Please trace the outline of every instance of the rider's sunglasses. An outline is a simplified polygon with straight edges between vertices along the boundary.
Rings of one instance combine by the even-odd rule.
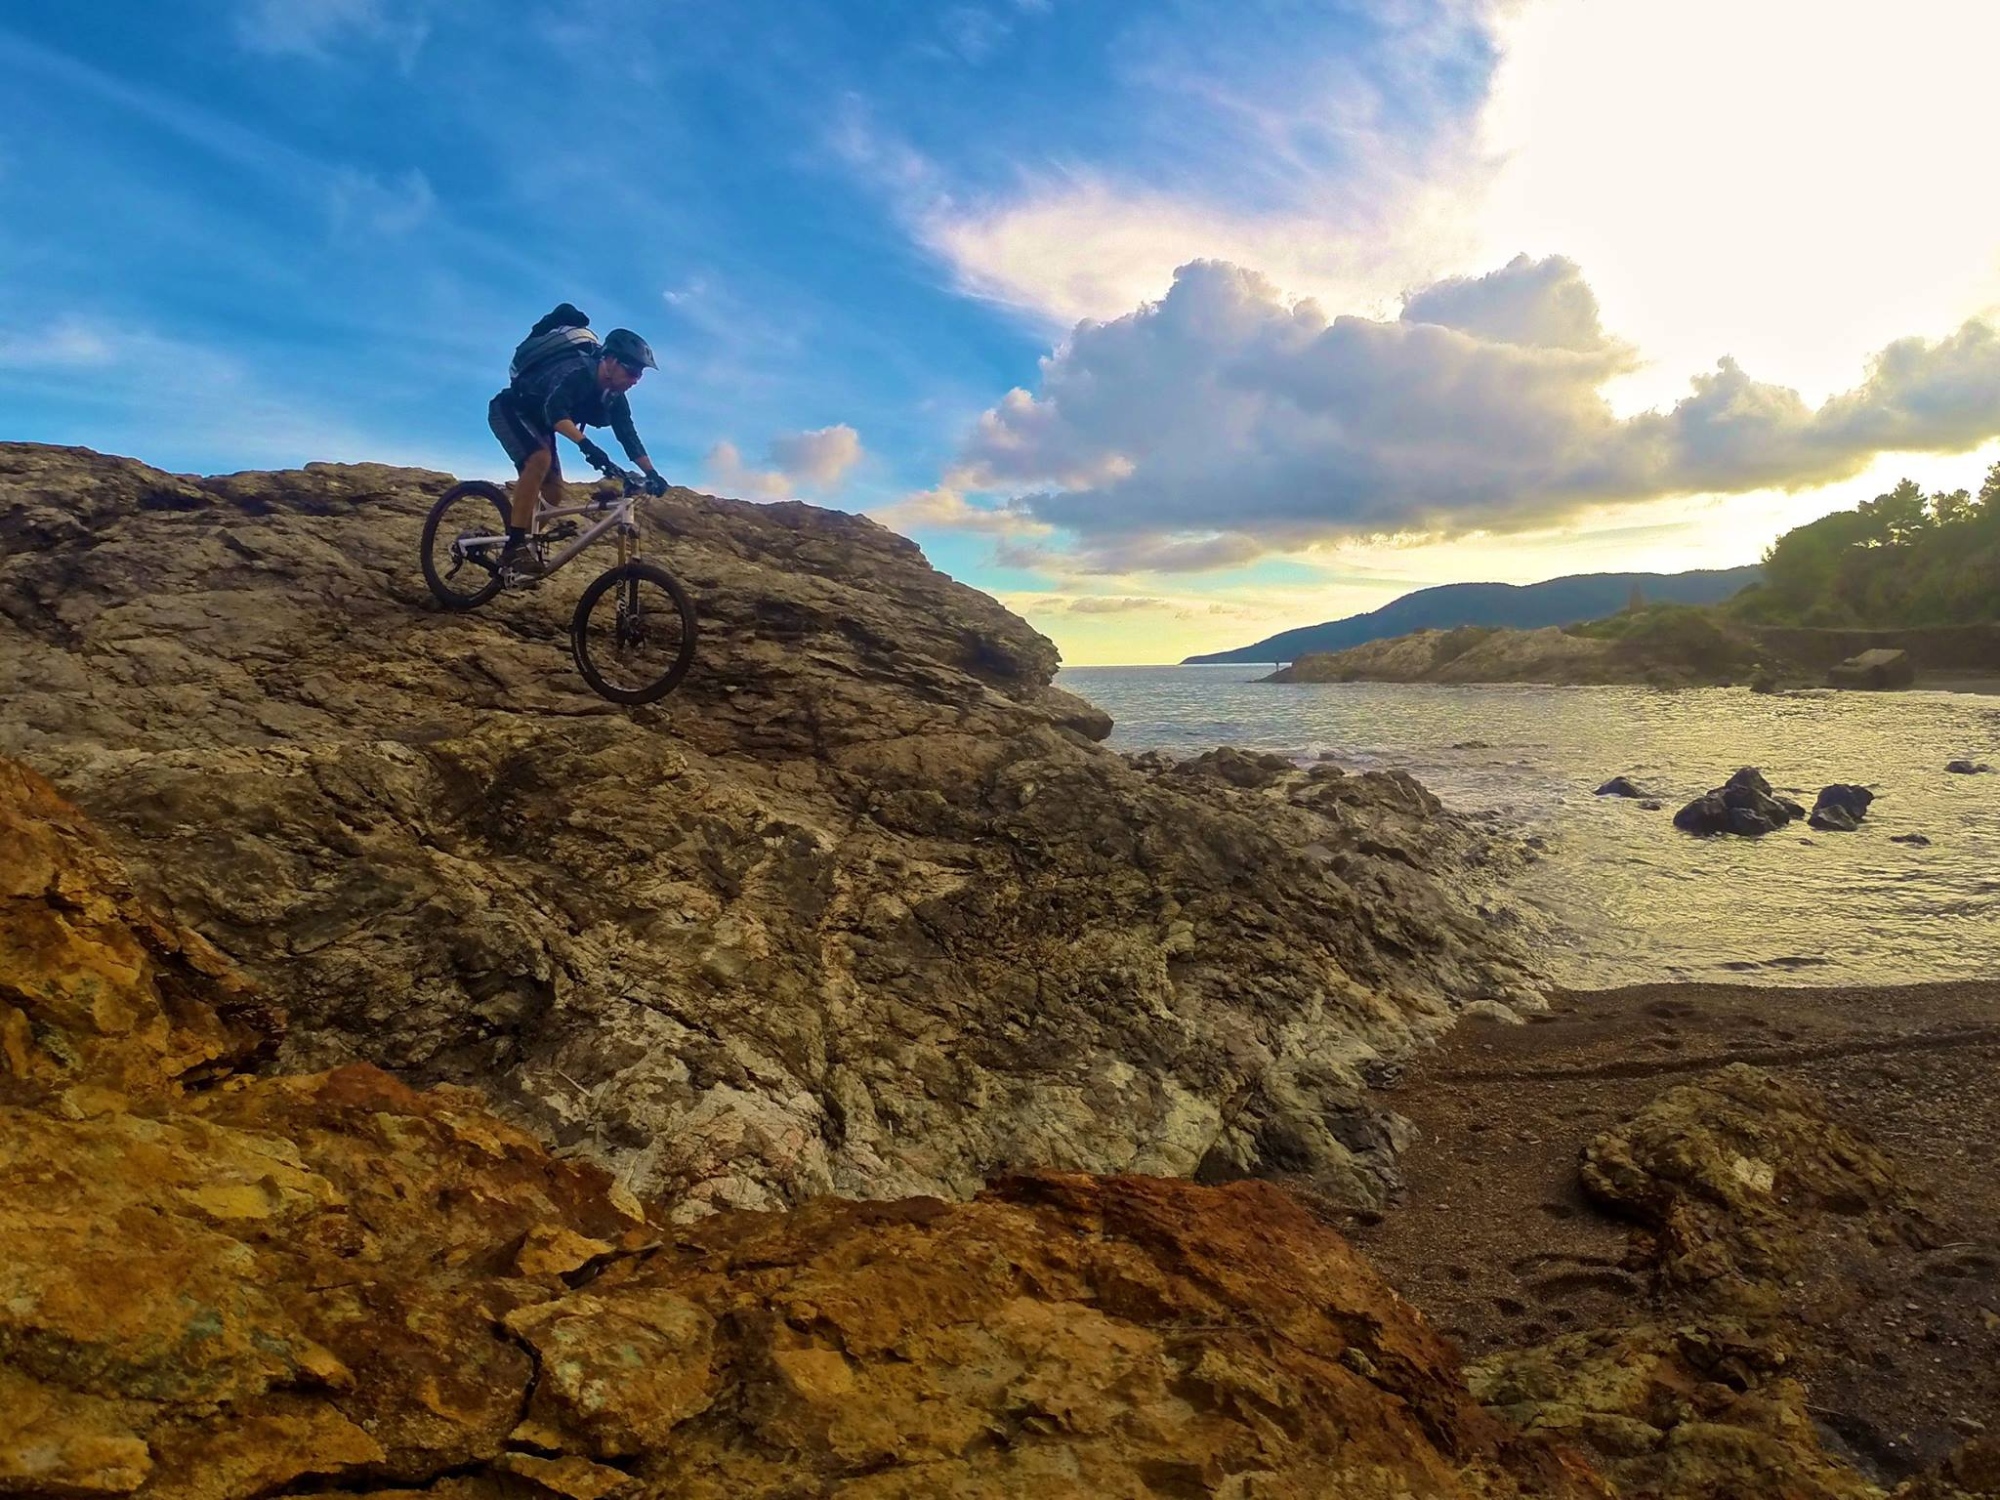
[[[639,380],[643,374],[643,367],[637,367],[622,360],[614,361],[627,373],[630,378],[635,381]]]

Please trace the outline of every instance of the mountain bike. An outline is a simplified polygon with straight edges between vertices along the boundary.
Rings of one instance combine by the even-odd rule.
[[[500,566],[511,497],[503,486],[487,481],[462,481],[440,496],[424,522],[419,557],[426,584],[444,607],[457,612],[476,609],[508,588],[537,586],[606,535],[616,533],[619,561],[586,586],[576,605],[569,632],[575,666],[593,690],[613,702],[635,705],[655,702],[678,687],[693,661],[697,642],[697,617],[686,591],[666,569],[639,557],[640,528],[634,513],[643,477],[611,464],[605,476],[620,481],[622,492],[577,506],[549,507],[538,502],[533,546],[545,565],[539,578]],[[547,548],[564,541],[570,545],[550,556]]]

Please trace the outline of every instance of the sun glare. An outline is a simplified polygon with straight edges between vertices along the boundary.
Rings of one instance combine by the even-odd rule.
[[[1496,264],[1518,250],[1561,253],[1578,262],[1601,300],[1607,327],[1637,344],[1648,368],[1620,384],[1616,398],[1628,410],[1673,399],[1693,373],[1730,354],[1757,378],[1795,386],[1813,404],[1860,381],[1866,356],[1898,336],[1942,334],[2000,301],[2000,198],[1984,186],[2000,130],[1991,106],[1991,61],[2000,51],[2000,6],[1938,0],[1922,3],[1755,3],[1721,0],[1552,0],[1516,11],[1502,28],[1504,57],[1482,125],[1486,148],[1506,159],[1483,209],[1484,263]]]

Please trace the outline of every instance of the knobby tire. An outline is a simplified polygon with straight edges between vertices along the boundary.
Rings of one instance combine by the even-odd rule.
[[[458,533],[442,537],[443,553],[438,556],[439,534],[445,515],[457,502],[480,496],[492,502],[499,532],[504,532],[510,507],[508,496],[499,485],[485,481],[465,481],[451,487],[436,501],[425,521],[420,547],[420,562],[427,585],[444,609],[467,612],[488,602],[501,591],[505,582],[497,570],[488,574],[475,563],[462,562],[454,579],[446,576],[451,566],[450,548]],[[458,586],[465,577],[467,568],[485,579],[475,590]],[[479,514],[477,507],[463,507],[470,514]]]
[[[697,646],[697,625],[694,607],[680,583],[661,566],[638,560],[613,567],[593,581],[578,600],[571,627],[572,652],[577,669],[592,689],[610,701],[631,706],[652,703],[672,692],[682,681],[692,663]],[[673,600],[681,634],[675,656],[664,674],[637,688],[622,688],[607,682],[590,659],[589,625],[592,611],[601,602],[616,615],[617,599],[605,600],[604,596],[618,586],[644,581],[658,586]]]

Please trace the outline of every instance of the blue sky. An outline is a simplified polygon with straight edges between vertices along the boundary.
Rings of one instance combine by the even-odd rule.
[[[1801,157],[1799,132],[1838,130],[1842,84],[1894,84],[1899,58],[1926,67],[1921,140],[1962,128],[1992,139],[1968,73],[1964,115],[1937,114],[1954,59],[1993,39],[1943,5],[1887,38],[1842,25],[1842,7],[1771,6],[1785,24],[1736,26],[1738,60],[1703,50],[1704,6],[1540,0],[819,3],[477,5],[468,0],[197,0],[42,7],[0,0],[0,384],[5,436],[83,444],[191,472],[362,458],[498,473],[483,410],[525,325],[561,298],[651,338],[662,362],[633,397],[639,427],[668,475],[707,489],[863,508],[918,536],[936,563],[1021,607],[1076,659],[1161,659],[1352,611],[1429,581],[1748,560],[1783,526],[1870,492],[1883,464],[1966,480],[2000,423],[1979,415],[2000,359],[1965,328],[1993,306],[2000,219],[1938,191],[1964,164],[1836,139],[1836,160]],[[1739,170],[1760,151],[1789,153],[1803,205],[1830,179],[1847,195],[1849,265],[1824,248],[1827,222],[1781,200],[1761,226],[1771,169]],[[1931,206],[1923,250],[1850,228],[1921,188]],[[1720,123],[1677,106],[1692,67],[1758,93]],[[1918,339],[1895,382],[1868,362],[1895,339]],[[1786,79],[1806,24],[1813,76]]]

